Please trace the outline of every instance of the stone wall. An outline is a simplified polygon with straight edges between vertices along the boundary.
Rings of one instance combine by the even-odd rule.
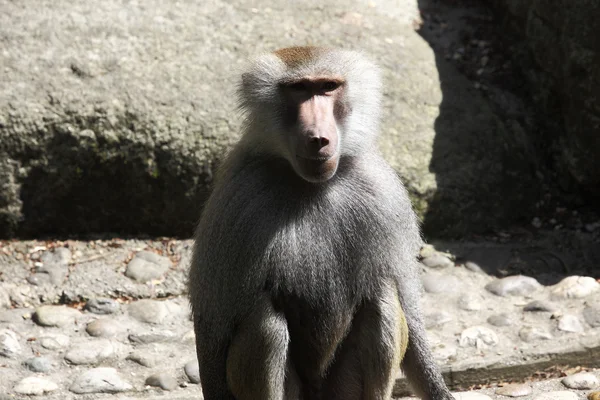
[[[494,0],[495,4],[505,15],[505,21],[508,29],[515,29],[523,36],[531,61],[526,57],[518,60],[527,70],[527,74],[533,87],[534,99],[544,117],[549,117],[551,122],[548,126],[556,128],[554,132],[541,132],[543,141],[550,145],[563,188],[577,187],[596,194],[600,193],[600,25],[600,0]]]

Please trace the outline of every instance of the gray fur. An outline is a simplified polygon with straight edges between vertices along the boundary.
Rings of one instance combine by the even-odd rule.
[[[259,57],[244,75],[240,92],[242,108],[247,114],[243,138],[222,164],[213,192],[205,207],[197,231],[189,282],[203,392],[206,400],[389,399],[401,354],[404,313],[408,326],[408,348],[402,365],[416,391],[425,400],[452,400],[431,355],[418,307],[420,291],[416,256],[422,242],[417,222],[405,189],[395,173],[381,157],[374,145],[377,132],[380,95],[379,73],[376,67],[359,53],[342,50],[333,50],[303,66],[290,70],[273,54]],[[338,171],[330,180],[318,184],[307,182],[295,174],[289,163],[287,150],[277,138],[287,134],[281,130],[277,83],[292,77],[325,72],[343,75],[347,81],[346,101],[352,106],[346,121],[340,121],[341,155]]]

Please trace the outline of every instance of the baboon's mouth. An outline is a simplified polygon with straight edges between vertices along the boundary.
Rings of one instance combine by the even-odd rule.
[[[306,180],[312,182],[322,182],[327,180],[334,176],[337,170],[339,162],[339,158],[337,154],[330,157],[315,157],[309,158],[297,156],[296,163],[296,170],[299,175]]]

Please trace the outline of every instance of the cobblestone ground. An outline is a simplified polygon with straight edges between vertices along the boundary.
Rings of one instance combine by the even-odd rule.
[[[53,241],[0,242],[0,399],[25,398],[32,395],[47,399],[155,398],[168,399],[200,399],[201,395],[188,302],[185,296],[185,271],[189,262],[191,241],[163,240],[112,240],[90,241]],[[563,268],[568,274],[511,275],[501,278],[485,273],[486,267],[474,254],[484,254],[503,265],[511,265],[532,255],[506,244],[451,245],[452,253],[441,252],[428,245],[422,251],[424,295],[422,300],[431,344],[449,383],[459,393],[474,387],[485,389],[456,396],[461,399],[483,399],[521,396],[525,399],[600,399],[597,370],[588,369],[600,365],[600,285],[595,277],[574,274],[574,268]],[[406,394],[404,380],[399,376],[395,392],[398,397]],[[569,378],[522,384],[532,377],[545,378],[554,376]],[[461,261],[460,253],[471,254],[470,261]],[[546,260],[546,272],[552,272],[551,261]]]

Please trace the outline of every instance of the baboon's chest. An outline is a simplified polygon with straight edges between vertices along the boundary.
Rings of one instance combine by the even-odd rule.
[[[316,374],[315,378],[323,376],[336,351],[350,329],[352,321],[357,309],[363,301],[376,295],[378,279],[374,279],[375,275],[382,276],[384,267],[376,260],[373,252],[363,249],[353,240],[358,240],[357,231],[344,230],[345,226],[312,225],[310,229],[305,225],[285,232],[279,237],[287,239],[279,243],[273,243],[270,259],[270,267],[271,271],[269,283],[276,308],[285,314],[289,329],[291,355],[297,369],[308,374]],[[369,235],[363,235],[362,240],[369,240]]]

